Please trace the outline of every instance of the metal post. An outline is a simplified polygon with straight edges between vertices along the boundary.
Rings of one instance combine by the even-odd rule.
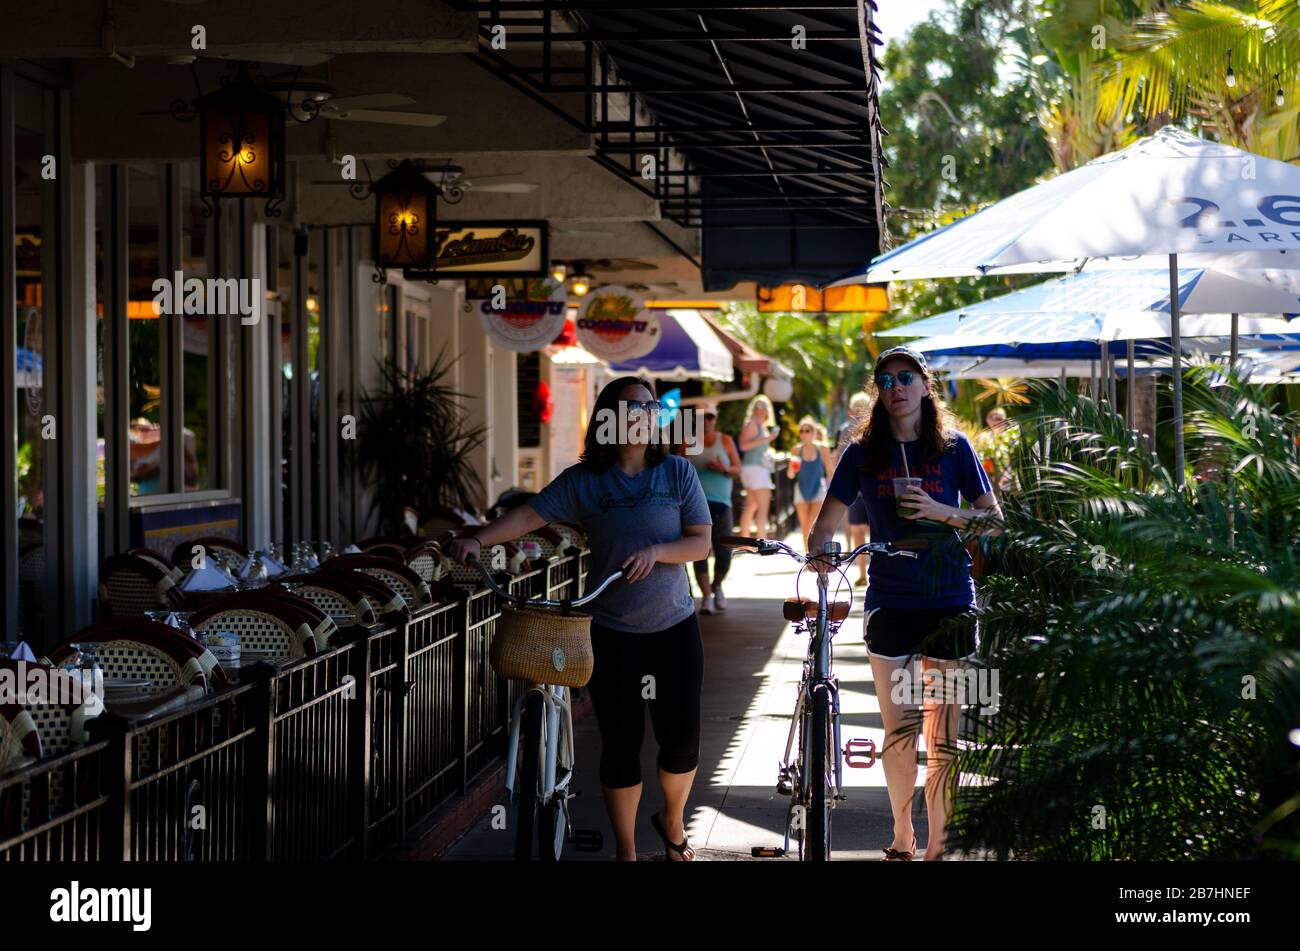
[[[1184,459],[1181,339],[1179,323],[1180,313],[1177,254],[1169,254],[1170,305],[1170,323],[1172,355],[1174,444],[1174,470],[1176,486],[1181,489],[1185,484]]]
[[[1134,340],[1128,339],[1127,347],[1126,422],[1130,431],[1134,429],[1135,421],[1136,398],[1135,379],[1134,372],[1135,344]]]
[[[1239,313],[1231,313],[1231,319],[1230,342],[1230,362],[1229,366],[1230,370],[1235,370],[1239,356]]]

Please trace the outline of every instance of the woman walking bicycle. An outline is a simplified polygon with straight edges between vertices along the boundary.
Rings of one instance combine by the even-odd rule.
[[[871,559],[866,600],[865,638],[887,737],[882,759],[893,816],[893,842],[884,850],[886,860],[911,860],[917,848],[910,810],[918,769],[914,734],[904,729],[908,714],[916,715],[919,687],[913,671],[919,662],[923,677],[943,677],[975,653],[978,633],[970,560],[955,529],[966,528],[977,519],[1000,518],[1001,514],[985,473],[968,439],[953,427],[951,416],[934,393],[924,355],[902,346],[882,353],[874,371],[876,394],[870,411],[836,466],[826,500],[809,538],[808,552],[817,552],[830,539],[849,505],[861,494],[869,516],[871,540],[917,550],[917,559]],[[925,795],[929,832],[925,860],[942,859],[951,802],[949,768],[960,706],[927,690],[920,703],[927,756]],[[958,507],[964,497],[974,509]]]
[[[601,737],[600,778],[620,860],[635,860],[635,821],[642,788],[640,758],[647,701],[658,748],[658,775],[666,804],[650,818],[670,861],[690,861],[695,857],[684,829],[684,811],[698,764],[703,657],[699,628],[684,565],[707,556],[711,531],[709,511],[698,477],[686,459],[668,454],[665,441],[655,432],[661,407],[647,380],[624,376],[606,385],[596,400],[579,464],[569,467],[535,497],[498,520],[451,544],[449,554],[459,560],[477,556],[483,547],[509,541],[554,521],[572,521],[584,527],[591,553],[589,576],[603,579],[621,567],[626,574],[591,604],[594,672],[588,685]]]

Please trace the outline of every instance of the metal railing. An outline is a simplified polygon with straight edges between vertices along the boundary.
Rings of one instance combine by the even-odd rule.
[[[484,590],[410,615],[390,616],[374,626],[343,632],[341,642],[322,653],[282,667],[260,665],[243,670],[240,685],[207,696],[169,715],[133,724],[108,715],[91,722],[91,743],[0,776],[0,860],[92,860],[120,858],[151,861],[318,860],[379,857],[416,839],[444,807],[502,756],[512,687],[492,672],[487,655],[500,611],[498,596]],[[546,567],[511,579],[511,590],[554,597],[576,595],[585,576],[585,553],[555,560]]]

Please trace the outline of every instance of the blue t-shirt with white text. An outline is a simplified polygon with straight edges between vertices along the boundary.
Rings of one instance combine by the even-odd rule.
[[[922,478],[922,489],[940,502],[958,507],[961,497],[972,503],[992,488],[972,445],[964,434],[957,433],[937,462],[921,463],[917,457],[920,441],[895,442],[887,471],[871,474],[860,472],[866,453],[860,441],[849,445],[841,458],[830,483],[829,494],[849,506],[860,493],[867,509],[872,542],[889,542],[918,552],[918,558],[874,556],[869,563],[865,608],[936,608],[969,606],[975,604],[975,588],[970,573],[970,559],[955,528],[898,517],[892,479],[909,475]],[[906,472],[901,452],[907,452]]]

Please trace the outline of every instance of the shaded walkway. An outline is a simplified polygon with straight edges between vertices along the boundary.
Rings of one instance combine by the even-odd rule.
[[[796,565],[786,557],[737,556],[725,586],[730,608],[725,613],[701,618],[706,660],[700,768],[687,812],[688,832],[701,860],[750,860],[752,846],[780,846],[789,799],[775,793],[778,762],[784,750],[806,643],[780,615],[780,600],[795,593]],[[869,769],[845,769],[846,801],[838,806],[832,823],[834,859],[877,859],[891,838],[891,822],[882,766],[878,763]],[[836,672],[840,680],[844,738],[871,737],[882,748],[884,735],[861,635],[861,588],[855,590],[855,608],[836,641]],[[585,854],[566,849],[565,860],[610,860],[613,856],[612,833],[604,811],[597,774],[599,739],[594,716],[576,724],[578,798],[570,801],[575,826],[602,830],[606,846],[603,853]],[[646,858],[662,858],[663,848],[649,824],[649,815],[663,804],[655,777],[655,746],[648,718],[641,765],[646,778],[637,834],[639,852]],[[514,837],[508,830],[493,830],[486,816],[443,856],[450,859],[509,860]],[[920,855],[928,836],[922,797],[912,800]],[[918,790],[925,782],[924,764],[918,774]],[[815,591],[812,580],[804,578],[806,593]]]

